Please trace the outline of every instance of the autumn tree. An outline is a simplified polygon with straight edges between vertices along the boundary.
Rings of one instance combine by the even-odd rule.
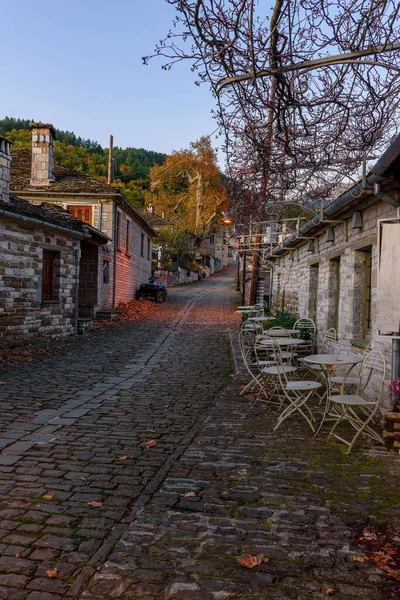
[[[153,167],[150,174],[152,192],[148,197],[148,203],[153,205],[156,212],[161,213],[183,227],[191,231],[199,238],[212,228],[214,224],[220,220],[221,215],[228,205],[228,195],[223,176],[218,167],[216,154],[208,137],[203,137],[190,145],[190,149],[173,152],[166,160],[163,165]]]

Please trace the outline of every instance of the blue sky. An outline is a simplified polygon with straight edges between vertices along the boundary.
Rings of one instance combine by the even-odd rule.
[[[146,67],[142,65],[141,57],[152,52],[155,44],[170,28],[176,10],[164,0],[67,0],[4,0],[1,11],[3,56],[1,72],[2,79],[0,102],[0,115],[34,119],[53,123],[56,128],[73,131],[83,137],[97,140],[104,146],[108,145],[109,134],[113,133],[115,145],[139,147],[165,152],[190,146],[190,142],[213,131],[216,125],[210,114],[215,102],[206,86],[199,87],[194,84],[196,77],[191,71],[189,63],[182,64],[167,73],[161,69],[162,61],[157,59]]]

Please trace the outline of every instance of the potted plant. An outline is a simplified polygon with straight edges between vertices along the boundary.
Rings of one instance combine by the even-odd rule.
[[[399,380],[394,380],[389,384],[389,388],[390,392],[394,399],[394,403],[393,412],[400,412],[400,380],[398,379]]]

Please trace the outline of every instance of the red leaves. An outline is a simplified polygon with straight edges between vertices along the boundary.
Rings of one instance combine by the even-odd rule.
[[[48,569],[50,570],[46,570],[46,574],[48,578],[57,578],[58,576],[58,569],[56,568],[52,569],[54,570]]]
[[[156,440],[152,439],[153,440],[149,440],[146,444],[146,448],[152,448],[156,446],[157,444]]]
[[[93,502],[88,502],[88,506],[92,507],[93,508],[100,508],[102,506],[102,502],[91,501]]]
[[[251,553],[246,553],[245,552],[244,557],[240,557],[236,558],[237,562],[241,565],[245,567],[250,569],[255,567],[265,562],[269,562],[269,558],[265,557],[263,554],[253,555],[249,554]]]

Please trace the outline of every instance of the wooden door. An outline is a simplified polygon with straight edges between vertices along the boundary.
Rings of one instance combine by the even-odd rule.
[[[43,260],[42,283],[42,300],[53,300],[53,272],[54,260],[53,253],[45,250],[43,252]]]
[[[91,225],[92,225],[92,205],[86,205],[85,206],[79,205],[68,205],[67,208],[68,212],[75,217]]]

